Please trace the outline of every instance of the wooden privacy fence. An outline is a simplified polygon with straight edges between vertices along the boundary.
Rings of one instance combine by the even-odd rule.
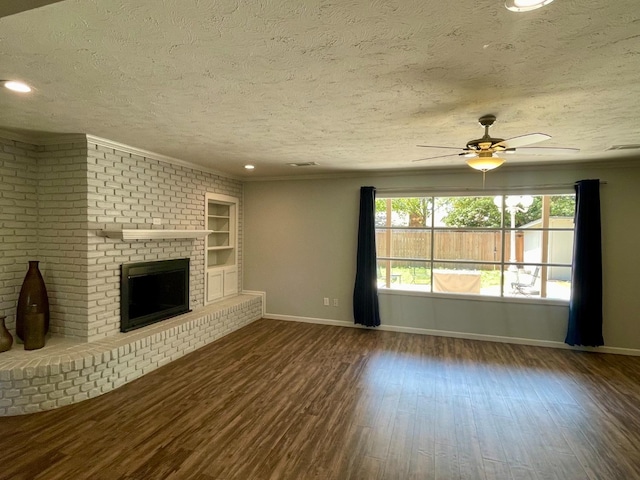
[[[437,260],[463,260],[487,262],[500,262],[502,251],[502,235],[500,231],[439,231],[434,232],[434,241],[433,258]],[[376,249],[379,257],[406,258],[431,260],[431,231],[394,230],[390,231],[380,229],[376,231]],[[523,236],[521,232],[516,232],[516,258],[519,263],[523,258]],[[507,231],[505,238],[506,247],[505,259],[510,258],[510,233]],[[494,265],[479,265],[469,266],[478,269],[494,270]],[[396,265],[406,264],[412,267],[414,262],[397,262]],[[390,236],[390,247],[388,250],[389,240]]]

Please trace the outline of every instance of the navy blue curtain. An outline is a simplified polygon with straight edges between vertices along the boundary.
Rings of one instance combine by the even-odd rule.
[[[376,263],[375,224],[375,187],[367,186],[360,189],[360,205],[357,254],[356,277],[353,298],[354,323],[371,327],[380,326],[377,284]]]
[[[597,346],[604,345],[602,330],[603,317],[602,312],[602,266],[600,202],[599,189],[600,183],[598,179],[593,180],[582,180],[576,183],[575,237],[574,241],[571,295],[569,307],[569,318],[567,335],[564,342],[570,345]]]

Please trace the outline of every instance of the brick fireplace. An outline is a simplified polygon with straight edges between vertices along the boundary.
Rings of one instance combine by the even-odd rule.
[[[102,231],[117,228],[176,229],[204,229],[204,202],[207,191],[240,198],[238,222],[242,223],[242,183],[238,180],[187,166],[178,161],[87,135],[66,135],[47,139],[31,140],[0,132],[0,313],[7,316],[7,327],[15,333],[15,309],[19,292],[29,260],[38,260],[48,290],[51,313],[51,337],[43,350],[26,352],[15,344],[11,351],[0,354],[0,386],[9,396],[0,397],[0,415],[25,413],[54,407],[80,400],[108,390],[193,349],[192,343],[177,340],[190,328],[202,329],[200,336],[212,340],[261,316],[262,298],[244,295],[216,306],[204,308],[204,238],[186,239],[126,240],[104,237]],[[189,302],[193,312],[169,321],[165,327],[150,326],[126,334],[120,333],[120,268],[121,264],[190,258]],[[238,291],[242,291],[242,235],[238,239],[239,260]],[[149,353],[143,350],[157,345],[154,362],[147,364]],[[156,344],[161,340],[172,342],[170,348]],[[174,352],[158,358],[160,350]],[[105,370],[87,371],[93,367]]]
[[[240,198],[239,231],[242,223],[242,183],[237,180],[175,164],[160,156],[86,135],[61,136],[36,143],[5,138],[0,134],[0,203],[3,226],[0,265],[0,283],[4,285],[0,307],[10,329],[14,329],[16,300],[29,260],[38,260],[49,293],[51,310],[51,332],[57,335],[91,341],[111,336],[119,332],[119,266],[126,263],[191,258],[190,295],[191,309],[204,306],[204,238],[124,241],[101,236],[101,230],[117,228],[204,229],[204,202],[207,191]],[[238,281],[241,286],[241,257]],[[242,252],[241,235],[237,242]]]

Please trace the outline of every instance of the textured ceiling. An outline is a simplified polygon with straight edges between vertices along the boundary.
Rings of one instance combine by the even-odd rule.
[[[557,0],[544,9],[524,14],[508,12],[500,0],[414,0],[380,1],[266,0],[262,2],[178,0],[67,0],[19,13],[1,10],[0,37],[0,79],[23,79],[35,88],[29,96],[0,91],[0,129],[64,133],[87,133],[236,175],[246,175],[243,164],[255,163],[254,177],[371,170],[430,168],[465,164],[463,158],[455,156],[414,163],[418,158],[452,153],[446,150],[417,148],[420,143],[460,147],[483,134],[476,118],[491,112],[499,118],[490,133],[502,139],[539,131],[554,137],[538,146],[581,148],[580,154],[559,157],[514,155],[507,162],[515,164],[554,161],[577,161],[608,158],[612,144],[640,144],[640,7],[637,0]],[[290,162],[318,162],[316,167],[295,168],[285,165]]]

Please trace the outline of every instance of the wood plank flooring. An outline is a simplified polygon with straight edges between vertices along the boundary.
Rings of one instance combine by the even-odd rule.
[[[265,320],[261,320],[114,391],[97,398],[49,412],[18,417],[0,418],[0,479],[197,479],[201,480],[306,479],[540,479],[640,479],[640,357],[628,357],[436,337]]]

